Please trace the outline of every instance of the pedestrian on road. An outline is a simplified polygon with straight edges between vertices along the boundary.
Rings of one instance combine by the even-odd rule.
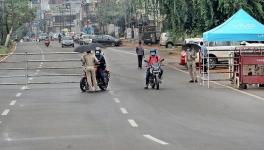
[[[144,55],[144,49],[142,45],[141,41],[139,41],[139,45],[136,47],[136,51],[138,59],[138,68],[141,69],[142,69],[142,63]]]
[[[191,48],[187,48],[187,64],[188,70],[191,78],[192,79],[188,82],[193,83],[193,82],[197,83],[197,79],[196,68],[196,62],[197,54],[195,49],[194,46],[191,46]]]
[[[84,69],[86,73],[88,85],[89,87],[89,91],[97,91],[97,82],[96,78],[95,65],[99,63],[97,59],[93,53],[91,53],[91,50],[88,50],[84,56],[83,54],[82,61],[84,65]]]

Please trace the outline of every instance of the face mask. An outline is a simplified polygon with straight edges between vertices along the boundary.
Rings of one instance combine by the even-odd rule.
[[[154,52],[149,53],[153,56],[157,54]]]

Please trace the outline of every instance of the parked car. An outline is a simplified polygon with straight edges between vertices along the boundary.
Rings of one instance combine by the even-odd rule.
[[[81,36],[79,44],[82,45],[88,45],[86,44],[92,43],[93,39],[92,41],[93,37],[92,39],[93,35],[82,35],[82,38]]]
[[[228,56],[229,57],[232,51],[233,50],[241,46],[254,47],[264,47],[264,44],[262,43],[255,43],[244,41],[240,42],[236,42],[227,41],[223,42],[205,42],[205,45],[209,54],[210,64],[210,69],[212,69],[216,68],[216,65],[213,64],[227,64],[229,60]],[[186,53],[184,49],[181,54],[180,63],[181,65],[185,65],[186,63]],[[192,42],[196,41],[198,45],[202,40],[203,39],[196,38],[195,40],[193,39],[189,39],[185,40],[185,43]],[[197,59],[196,61],[198,64],[199,60],[199,59]],[[198,53],[197,55],[199,55]],[[200,57],[196,57],[198,58]]]
[[[64,36],[62,39],[62,43],[61,41],[62,45],[61,45],[63,49],[65,46],[69,46],[74,47],[74,42],[71,36]]]
[[[120,46],[122,43],[123,42],[119,39],[113,37],[109,35],[97,35],[92,38],[94,38],[92,42],[97,43],[104,44],[102,45],[115,46]]]
[[[175,37],[173,37],[172,33],[168,32],[163,32],[162,34],[161,32],[160,39],[160,46],[165,46],[167,48],[171,48],[175,46],[180,46],[184,44],[183,41],[179,40],[176,40]]]

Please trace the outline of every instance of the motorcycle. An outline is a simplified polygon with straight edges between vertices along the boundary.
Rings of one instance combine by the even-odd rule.
[[[107,90],[108,85],[110,77],[110,71],[106,69],[105,69],[103,73],[104,73],[104,78],[105,84],[104,86],[103,81],[100,81],[102,80],[98,77],[97,73],[96,73],[97,86],[103,91]],[[85,92],[89,90],[89,86],[87,80],[86,72],[83,69],[83,76],[80,81],[80,88],[82,92]],[[94,67],[96,68],[96,72],[97,72],[97,68],[98,67]]]
[[[45,40],[44,45],[45,43],[46,48],[47,47],[50,45],[50,41],[49,40]]]
[[[161,80],[159,76],[161,72],[161,63],[165,60],[163,59],[161,60],[160,61],[160,62],[155,63],[149,66],[150,68],[149,83],[153,90],[154,89],[155,89],[156,86],[156,90],[159,90],[161,82]],[[147,60],[143,60],[147,63],[149,62]]]

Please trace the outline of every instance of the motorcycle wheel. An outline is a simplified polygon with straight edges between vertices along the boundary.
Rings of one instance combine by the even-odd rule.
[[[109,80],[110,76],[109,72],[105,72],[105,85],[99,85],[99,88],[103,91],[107,90]]]
[[[81,77],[83,78],[80,80],[80,88],[82,92],[86,92],[87,89],[88,91],[87,80],[85,77]]]
[[[159,90],[159,84],[158,77],[156,75],[155,78],[156,90]]]

